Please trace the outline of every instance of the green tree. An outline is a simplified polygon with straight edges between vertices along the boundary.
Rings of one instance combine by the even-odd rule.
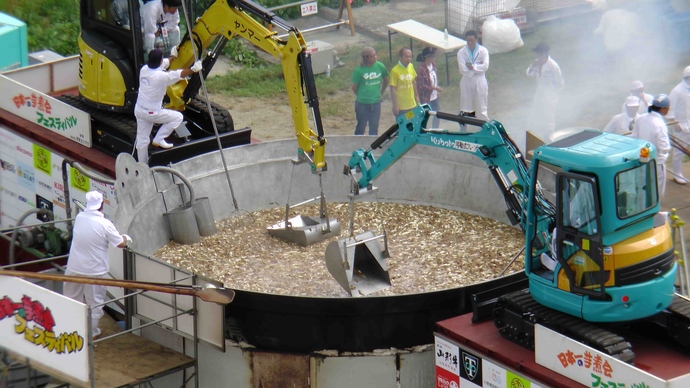
[[[27,24],[28,36],[28,48],[30,52],[48,49],[66,56],[77,54],[78,50],[77,39],[80,31],[79,22],[79,0],[0,0],[0,9],[4,12],[23,21]]]

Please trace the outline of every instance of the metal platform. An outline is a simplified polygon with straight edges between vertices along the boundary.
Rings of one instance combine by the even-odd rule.
[[[95,376],[92,387],[104,388],[119,387],[133,387],[194,366],[196,360],[136,335],[128,333],[109,339],[104,338],[123,331],[120,327],[111,317],[106,314],[101,319],[99,327],[101,327],[103,340],[95,344],[94,351],[94,366]],[[30,366],[33,370],[53,376],[53,382],[62,381],[60,387],[70,387],[75,385],[68,383],[71,379],[67,376],[61,375],[60,371],[43,367],[39,364],[31,363]],[[22,357],[11,352],[11,356],[18,364],[25,365]],[[32,377],[38,374],[32,372]]]

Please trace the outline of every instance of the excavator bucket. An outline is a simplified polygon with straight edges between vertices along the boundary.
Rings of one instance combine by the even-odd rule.
[[[340,234],[340,225],[339,221],[333,218],[323,218],[310,216],[298,215],[286,221],[282,221],[267,228],[269,234],[280,239],[295,243],[302,246],[307,246]]]
[[[267,228],[268,233],[272,236],[304,246],[307,246],[327,239],[331,237],[340,235],[340,224],[338,220],[328,217],[326,201],[322,191],[320,196],[292,206],[286,203],[285,214],[285,219]],[[320,201],[320,211],[318,217],[298,215],[289,219],[290,209],[318,200]]]
[[[371,230],[366,232],[330,243],[327,247],[325,255],[326,266],[330,273],[349,294],[354,297],[364,296],[383,289],[389,288],[391,284],[387,264],[385,260],[389,257],[387,247],[385,231],[382,235],[376,236]],[[379,241],[380,237],[384,239],[384,249],[382,249]]]

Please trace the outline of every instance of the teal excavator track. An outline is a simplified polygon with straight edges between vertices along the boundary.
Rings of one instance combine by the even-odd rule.
[[[528,349],[534,350],[534,325],[540,324],[605,353],[624,362],[633,362],[634,356],[631,345],[621,336],[605,329],[594,323],[551,309],[540,304],[531,297],[529,290],[525,289],[502,296],[497,301],[493,311],[494,323],[503,337]]]
[[[539,304],[531,296],[528,290],[524,289],[500,297],[495,304],[493,311],[494,323],[503,337],[528,349],[534,350],[534,325],[540,324],[622,361],[632,363],[635,357],[631,344],[621,335],[608,330],[597,323],[588,322],[581,319],[549,308]],[[683,348],[686,353],[690,346],[690,299],[676,294],[671,305],[661,313],[640,322],[651,322],[665,329],[667,334],[666,341],[672,347]],[[626,332],[633,332],[643,336],[650,334],[627,327]]]

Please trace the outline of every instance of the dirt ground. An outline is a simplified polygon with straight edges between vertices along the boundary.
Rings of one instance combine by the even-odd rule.
[[[442,26],[445,19],[445,1],[436,1],[433,6],[428,0],[418,2],[394,2],[353,8],[353,17],[358,32],[352,37],[347,26],[339,29],[304,33],[306,41],[319,40],[332,44],[336,51],[357,50],[369,45],[387,42],[387,30],[385,25],[412,18],[425,24]],[[253,138],[264,141],[294,137],[294,128],[291,124],[290,108],[287,102],[287,95],[280,95],[269,98],[241,98],[218,94],[212,94],[211,99],[229,109],[237,128],[251,127]],[[352,135],[356,122],[354,116],[354,96],[348,89],[332,95],[319,95],[320,102],[329,99],[342,100],[342,109],[353,113],[349,115],[340,115],[336,117],[322,116],[326,135]],[[301,31],[331,22],[319,16],[311,16],[291,21]],[[379,128],[380,132],[395,123],[392,114],[392,105],[389,97],[385,96],[382,108],[382,116]],[[329,12],[326,16],[335,17],[337,10],[323,10],[319,12]],[[221,66],[220,72],[229,70],[227,66]],[[348,18],[345,11],[344,18]]]
[[[493,55],[487,77],[489,81],[489,117],[503,123],[517,144],[524,148],[527,117],[534,91],[534,82],[523,75],[533,56],[530,49],[541,41],[548,41],[552,48],[552,56],[560,65],[566,81],[556,113],[558,130],[576,127],[590,127],[602,129],[613,115],[621,112],[622,104],[633,80],[644,80],[646,93],[668,93],[680,80],[683,68],[690,63],[688,54],[675,54],[668,49],[678,42],[664,40],[664,35],[668,28],[645,20],[644,29],[626,49],[616,52],[608,52],[604,49],[601,36],[593,34],[604,10],[583,15],[546,23],[535,32],[523,35],[524,46],[518,63],[510,63],[507,56]],[[358,33],[353,38],[347,27],[308,33],[309,28],[334,21],[337,10],[321,8],[320,15],[290,21],[304,33],[306,41],[317,40],[331,43],[339,53],[372,45],[379,47],[379,58],[389,69],[393,64],[387,60],[387,24],[412,19],[442,30],[445,25],[445,1],[393,1],[386,3],[353,8],[353,17]],[[213,100],[230,109],[237,128],[248,127],[253,128],[253,138],[264,140],[295,137],[286,97],[278,95],[262,99],[212,95]],[[319,94],[322,108],[327,101],[339,101],[341,113],[333,117],[322,113],[326,135],[351,135],[354,131],[355,123],[353,110],[354,96],[348,89],[329,95]],[[450,64],[451,83],[447,86],[442,82],[441,108],[447,112],[459,112],[459,90],[456,64],[453,57]],[[385,93],[379,130],[383,131],[394,123],[390,97]],[[393,36],[393,51],[409,42],[404,36]],[[440,69],[446,63],[440,55],[436,61]],[[510,79],[510,83],[502,82],[496,79]],[[637,10],[638,15],[644,15],[643,10]],[[503,71],[503,78],[497,76]]]

